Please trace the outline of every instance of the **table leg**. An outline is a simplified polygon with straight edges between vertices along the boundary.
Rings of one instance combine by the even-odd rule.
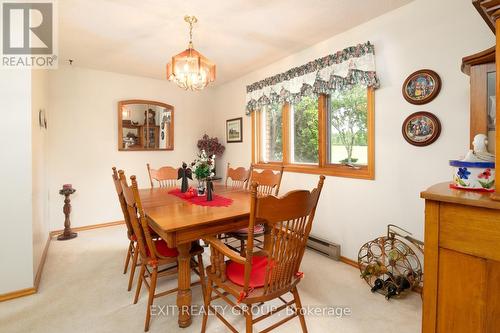
[[[178,282],[177,305],[179,313],[178,321],[179,327],[184,328],[190,326],[192,321],[190,312],[191,308],[192,300],[191,283],[190,253],[191,243],[186,243],[178,246],[177,248],[179,253],[178,258]]]

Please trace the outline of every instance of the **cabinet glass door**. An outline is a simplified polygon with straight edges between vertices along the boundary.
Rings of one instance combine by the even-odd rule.
[[[496,88],[495,90],[496,82],[496,71],[492,71],[487,73],[487,117],[488,145],[488,149],[491,153],[495,153],[495,148],[496,118]]]

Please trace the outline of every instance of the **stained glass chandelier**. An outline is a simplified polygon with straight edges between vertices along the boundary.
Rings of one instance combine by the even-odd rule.
[[[193,48],[192,35],[193,25],[199,20],[194,16],[189,16],[185,15],[184,19],[189,25],[189,42],[188,49],[172,57],[171,62],[167,64],[167,79],[175,83],[180,87],[186,90],[202,90],[210,83],[215,81],[216,71],[216,65]]]

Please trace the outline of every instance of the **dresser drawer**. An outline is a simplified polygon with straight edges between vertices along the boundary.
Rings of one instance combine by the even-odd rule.
[[[493,260],[500,261],[500,211],[492,209],[473,207],[443,203],[441,203],[439,211],[439,247],[450,249],[455,251]]]

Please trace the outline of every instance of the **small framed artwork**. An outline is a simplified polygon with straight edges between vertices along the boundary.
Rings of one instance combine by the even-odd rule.
[[[410,74],[403,84],[402,93],[405,99],[410,103],[417,105],[425,104],[431,101],[439,94],[441,87],[441,79],[437,73],[428,69],[423,69]]]
[[[425,146],[429,145],[437,140],[441,131],[441,125],[439,119],[432,113],[422,111],[414,113],[405,119],[402,126],[402,132],[403,136],[407,142],[415,146]]]
[[[242,141],[242,118],[240,117],[241,118],[230,119],[226,121],[226,139],[227,143],[243,142]]]

